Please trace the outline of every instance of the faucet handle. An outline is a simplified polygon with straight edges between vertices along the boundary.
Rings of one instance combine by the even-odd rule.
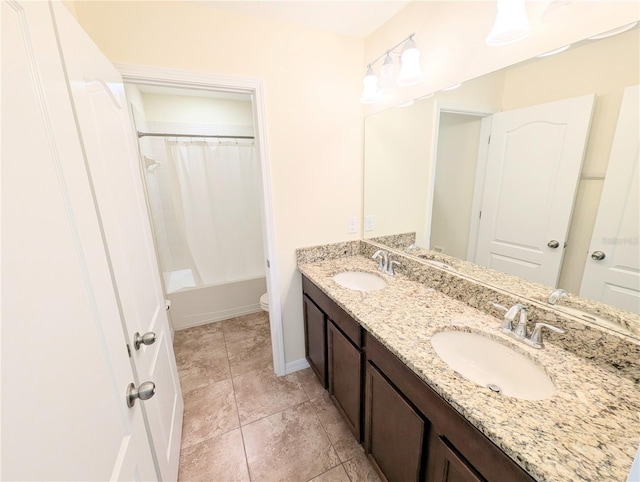
[[[505,312],[503,322],[500,329],[506,333],[511,333],[513,329],[513,325],[512,324],[515,318],[520,307],[525,308],[521,305],[515,305],[508,309],[505,307],[497,303],[492,303],[492,307],[493,306],[498,309]]]
[[[394,266],[400,267],[401,265],[398,261],[394,260],[390,260],[389,259],[387,275],[388,274],[392,276],[395,274],[394,270]]]
[[[555,326],[543,322],[539,322],[535,324],[535,325],[530,338],[526,340],[529,345],[535,348],[541,348],[544,346],[543,342],[542,329],[546,328],[557,333],[563,334],[567,332]]]
[[[388,269],[387,254],[386,252],[380,249],[373,254],[372,259],[374,260],[378,259],[378,270],[383,272],[387,270]]]
[[[526,338],[527,332],[527,323],[528,321],[526,307],[522,305],[518,304],[511,308],[515,310],[513,315],[515,319],[515,315],[519,312],[519,320],[517,325],[514,331],[514,336],[517,338]]]

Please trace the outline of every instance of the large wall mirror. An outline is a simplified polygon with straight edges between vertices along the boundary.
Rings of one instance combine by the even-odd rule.
[[[555,287],[565,290],[574,299],[590,299],[611,306],[640,330],[640,269],[638,171],[638,87],[640,83],[640,32],[637,28],[601,39],[587,39],[555,55],[535,58],[464,83],[457,88],[428,95],[365,117],[364,237],[423,258],[518,295],[544,301]],[[599,269],[600,252],[610,261],[615,258],[614,271]],[[616,219],[615,225],[601,226],[604,219]],[[496,276],[496,272],[507,273],[508,277]]]

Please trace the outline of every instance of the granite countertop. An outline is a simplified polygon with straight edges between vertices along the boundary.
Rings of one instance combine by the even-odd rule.
[[[626,481],[640,440],[640,391],[635,383],[548,342],[542,350],[533,349],[499,331],[500,320],[402,275],[388,276],[376,271],[376,263],[362,256],[349,256],[320,262],[300,264],[298,268],[304,274],[456,409],[533,477],[540,481]],[[431,346],[430,339],[437,332],[452,329],[482,333],[516,350],[543,366],[556,385],[556,392],[550,399],[534,401],[511,398],[481,387],[459,375],[440,359]],[[362,292],[341,288],[331,277],[338,272],[350,270],[371,272],[385,279],[389,285],[380,291]]]

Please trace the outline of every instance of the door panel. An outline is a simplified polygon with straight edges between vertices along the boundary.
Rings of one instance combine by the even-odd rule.
[[[305,344],[306,358],[323,387],[327,388],[326,338],[327,334],[326,329],[326,315],[304,294],[303,300],[305,335]]]
[[[329,386],[328,390],[330,396],[345,419],[346,424],[360,443],[361,437],[361,404],[362,352],[347,339],[347,338],[330,320],[327,324],[327,349]]]
[[[111,276],[64,77],[48,2],[2,2],[2,272],[2,480],[151,480],[156,476],[140,403],[129,409],[125,403],[125,390],[134,377],[128,357]]]
[[[145,202],[134,136],[121,77],[112,65],[97,48],[62,5],[57,4],[55,10],[61,45],[75,109],[98,206],[124,321],[125,335],[129,341],[138,382],[153,381],[156,385],[156,395],[144,405],[161,478],[165,480],[175,480],[177,476],[183,409],[183,404],[152,237]],[[133,336],[137,333],[155,332],[157,338],[154,344],[134,349]]]
[[[594,95],[580,97],[494,114],[492,122],[492,129],[479,232],[476,263],[501,271],[552,286],[557,284],[566,239],[590,124]],[[547,246],[550,241],[557,241],[558,247],[554,248]]]
[[[371,363],[367,363],[365,405],[365,450],[384,474],[388,481],[399,481],[406,482],[419,480],[422,472],[423,448],[425,437],[426,424],[422,418],[404,398]]]
[[[590,254],[601,250],[606,256],[601,260],[594,260],[590,255],[587,259],[580,292],[581,296],[592,299],[636,313],[640,313],[640,249],[639,245],[640,217],[640,174],[639,160],[640,142],[638,134],[640,130],[640,114],[638,108],[640,101],[640,86],[632,86],[625,90],[597,216],[590,246]]]

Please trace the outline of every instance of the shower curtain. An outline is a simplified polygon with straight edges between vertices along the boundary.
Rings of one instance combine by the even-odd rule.
[[[220,284],[263,276],[265,271],[261,213],[262,204],[260,171],[252,144],[222,144],[217,141],[184,141],[168,138],[166,144],[169,162],[172,173],[172,190],[177,219],[183,230],[191,261],[194,278],[206,285]]]

